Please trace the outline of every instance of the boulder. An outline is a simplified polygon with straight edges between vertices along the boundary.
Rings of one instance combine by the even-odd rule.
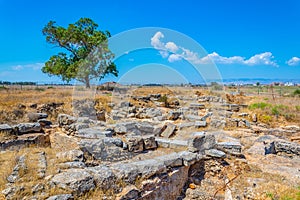
[[[40,119],[44,119],[48,117],[48,114],[44,113],[38,113],[30,112],[32,113],[28,113],[27,116],[30,122],[36,122]]]
[[[144,139],[141,137],[129,137],[125,139],[127,139],[126,145],[127,143],[128,147],[128,151],[131,152],[140,152],[144,151]]]
[[[292,154],[298,156],[300,156],[300,145],[298,143],[290,142],[282,140],[276,140],[278,141],[274,141],[274,146],[276,154],[277,153],[281,152],[279,153]]]
[[[66,114],[59,114],[57,120],[60,127],[62,127],[68,125],[69,125],[76,122],[77,120],[77,118]]]
[[[58,164],[58,168],[63,169],[76,169],[74,168],[82,169],[86,168],[86,167],[85,163],[76,161],[74,162],[70,162],[60,163]]]
[[[23,134],[37,132],[41,132],[42,128],[40,124],[38,123],[21,123],[15,126],[14,125],[14,129],[20,134]]]
[[[206,134],[203,132],[196,132],[192,134],[194,136],[188,140],[188,150],[191,152],[202,152],[209,149],[214,148],[215,144],[216,144],[215,137],[215,136],[210,134]]]
[[[136,122],[124,122],[120,123],[117,123],[115,126],[114,131],[118,134],[134,133],[140,135],[140,131],[138,129],[136,125],[137,125]]]
[[[113,162],[116,161],[125,160],[131,158],[133,154],[130,152],[123,150],[123,143],[121,139],[117,138],[104,138],[102,139],[83,139],[78,142],[79,146],[81,150],[94,158],[94,159],[104,161],[109,161]]]
[[[145,150],[157,149],[156,148],[158,147],[157,143],[155,139],[155,137],[148,137],[144,138],[144,146]]]
[[[105,190],[116,187],[115,185],[116,179],[115,175],[114,174],[110,168],[104,165],[98,165],[100,166],[90,167],[86,168],[87,172],[88,172],[94,177],[95,183],[98,189],[99,188]]]
[[[172,110],[168,113],[167,118],[168,120],[172,120],[174,121],[178,119],[179,119],[182,114],[183,113],[179,110]]]
[[[53,124],[52,123],[52,122],[46,119],[39,119],[37,122],[43,127],[48,127]]]
[[[74,195],[78,196],[83,194],[95,188],[93,176],[86,171],[87,170],[79,169],[70,169],[65,171],[54,176],[51,180],[52,183],[57,186],[63,189],[71,191]]]
[[[153,134],[154,132],[154,127],[151,123],[147,122],[141,122],[136,124],[136,128],[139,130],[142,135],[146,135]]]

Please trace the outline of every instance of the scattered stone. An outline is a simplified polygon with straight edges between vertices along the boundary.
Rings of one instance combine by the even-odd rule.
[[[140,131],[138,130],[136,126],[136,122],[124,122],[116,124],[115,129],[114,127],[114,131],[118,134],[134,133],[140,135]]]
[[[20,179],[20,173],[21,175],[20,171],[25,171],[27,168],[25,161],[26,158],[25,155],[23,155],[18,158],[16,166],[14,167],[12,173],[7,177],[7,181],[10,183],[14,183]]]
[[[38,172],[38,176],[40,179],[45,177],[46,172],[47,168],[47,163],[46,156],[45,152],[39,152],[38,155],[38,166],[37,164],[38,169],[37,174]]]

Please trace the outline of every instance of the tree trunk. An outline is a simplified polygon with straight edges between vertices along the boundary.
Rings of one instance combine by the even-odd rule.
[[[85,80],[86,88],[90,88],[90,80],[88,76],[84,78],[86,79]]]

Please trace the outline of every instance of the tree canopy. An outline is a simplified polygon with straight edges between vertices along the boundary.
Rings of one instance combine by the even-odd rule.
[[[98,26],[94,21],[88,18],[82,18],[73,24],[69,24],[67,28],[56,26],[56,22],[52,21],[49,21],[42,31],[43,35],[46,36],[46,41],[53,45],[64,49],[64,51],[50,57],[50,58],[42,69],[43,72],[52,75],[58,76],[64,81],[68,82],[75,79],[85,84],[88,89],[90,86],[90,81],[96,78],[101,79],[108,74],[113,74],[114,76],[118,76],[118,71],[115,64],[112,61],[114,54],[108,49],[108,38],[112,35],[107,31],[103,31],[97,30]]]

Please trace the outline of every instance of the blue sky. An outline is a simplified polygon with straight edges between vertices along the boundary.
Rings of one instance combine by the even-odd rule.
[[[131,0],[91,1],[87,0],[83,1],[70,0],[34,1],[0,0],[0,56],[0,81],[23,81],[56,82],[60,79],[40,73],[40,69],[45,61],[61,50],[46,43],[45,39],[41,32],[42,28],[50,20],[56,21],[58,25],[66,26],[76,21],[81,17],[89,17],[99,24],[100,30],[109,30],[113,37],[124,31],[146,27],[160,27],[175,31],[172,35],[161,29],[145,34],[119,44],[127,46],[129,42],[138,43],[140,39],[148,43],[148,48],[123,53],[116,61],[120,74],[119,78],[115,79],[109,76],[105,80],[141,81],[139,77],[145,77],[144,81],[151,82],[151,79],[157,82],[157,77],[166,82],[171,82],[175,80],[194,82],[201,79],[193,67],[200,64],[209,69],[213,67],[218,69],[223,79],[236,78],[300,79],[300,1],[296,0],[275,1],[267,0],[205,0],[167,1],[157,0],[145,1]],[[204,63],[207,59],[215,63],[208,66]],[[186,35],[187,39],[182,40],[177,33]],[[191,40],[202,47],[197,49]]]

